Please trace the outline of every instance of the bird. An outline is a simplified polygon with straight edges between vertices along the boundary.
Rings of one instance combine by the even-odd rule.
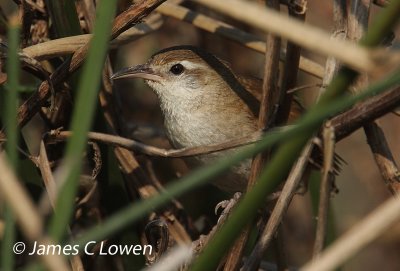
[[[232,70],[229,63],[198,47],[187,45],[181,45],[167,48],[153,54],[146,63],[122,69],[111,76],[112,81],[123,78],[142,78],[158,97],[164,118],[164,124],[167,137],[175,148],[184,148],[221,143],[233,139],[248,136],[259,130],[257,123],[262,89],[262,80],[255,77],[239,75]],[[251,160],[249,159],[232,168],[227,174],[215,179],[212,183],[222,190],[230,193],[246,191],[251,164]],[[223,156],[230,156],[238,149],[231,149],[205,155],[201,155],[188,159],[189,166],[195,166],[212,164]],[[290,110],[289,121],[297,118],[304,109],[295,101]]]

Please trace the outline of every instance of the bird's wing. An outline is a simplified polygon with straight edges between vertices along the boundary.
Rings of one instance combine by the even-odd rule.
[[[216,57],[218,61],[222,63],[236,79],[244,89],[249,95],[256,99],[243,99],[244,101],[257,118],[258,112],[260,107],[260,103],[262,98],[262,87],[263,83],[262,79],[249,75],[243,75],[234,73],[228,62]],[[297,119],[305,110],[298,98],[294,97],[291,107],[290,112],[288,119],[288,123],[290,123]],[[240,95],[246,97],[247,93],[246,95]]]
[[[236,75],[237,79],[250,94],[252,94],[260,103],[262,96],[262,87],[263,83],[262,79],[252,76]]]
[[[262,97],[262,84],[263,84],[262,80],[256,77],[250,76],[237,75],[237,80],[242,84],[244,88],[260,102]],[[297,119],[305,110],[298,98],[295,96],[292,103],[291,107],[288,121],[289,123]]]

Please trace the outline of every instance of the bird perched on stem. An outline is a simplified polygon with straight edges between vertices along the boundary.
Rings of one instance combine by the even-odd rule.
[[[128,77],[143,78],[158,96],[163,114],[167,136],[176,148],[200,146],[224,142],[231,139],[247,136],[258,130],[257,119],[260,103],[262,84],[262,80],[255,78],[239,76],[232,71],[227,63],[222,61],[213,55],[199,48],[191,46],[177,46],[162,50],[155,54],[144,64],[126,68],[114,74],[111,79],[118,79]],[[214,182],[216,186],[225,191],[230,192],[245,191],[250,169],[250,160],[246,160],[231,170],[228,174],[223,176]],[[226,150],[219,152],[200,156],[193,158],[188,162],[198,164],[209,164],[223,156],[229,155],[236,150]],[[293,103],[290,114],[289,119],[294,119],[300,114],[301,108],[297,103]]]

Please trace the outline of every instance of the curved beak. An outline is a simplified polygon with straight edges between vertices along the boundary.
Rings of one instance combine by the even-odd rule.
[[[148,80],[157,81],[161,81],[162,77],[154,72],[148,65],[149,64],[141,64],[143,65],[139,65],[125,68],[113,74],[109,79],[114,80],[131,77],[136,78],[142,78]]]

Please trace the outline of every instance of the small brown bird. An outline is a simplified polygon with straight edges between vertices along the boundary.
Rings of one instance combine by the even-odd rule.
[[[116,79],[131,77],[143,78],[158,96],[163,114],[167,135],[172,143],[176,148],[200,146],[224,142],[228,140],[253,134],[257,129],[257,116],[259,110],[262,86],[262,80],[256,78],[244,77],[235,74],[227,64],[213,55],[193,46],[177,46],[162,50],[152,56],[145,64],[126,68],[114,74],[111,78]],[[244,191],[246,189],[251,160],[247,160],[234,168],[227,174],[217,180],[214,184],[221,189],[228,192]],[[190,160],[189,163],[202,164],[209,164],[221,157],[232,154],[235,150],[227,150],[220,152],[199,156]],[[302,112],[299,104],[294,104],[291,111],[290,118],[294,118]]]

